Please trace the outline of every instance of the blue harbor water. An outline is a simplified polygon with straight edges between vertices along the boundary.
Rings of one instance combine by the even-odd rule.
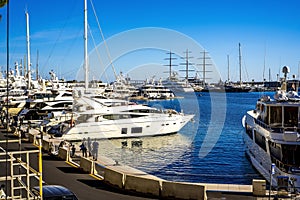
[[[246,111],[254,108],[257,100],[262,94],[260,93],[194,93],[192,94],[179,94],[185,98],[173,100],[152,101],[142,102],[152,106],[168,109],[171,108],[191,114],[195,114],[194,121],[187,124],[179,133],[166,136],[150,137],[137,139],[117,140],[108,140],[100,141],[100,154],[111,158],[115,160],[119,163],[128,165],[167,180],[173,181],[219,183],[248,184],[252,184],[252,179],[261,178],[260,176],[245,156],[245,149],[243,141],[243,129],[241,121]],[[136,146],[131,144],[135,141],[142,141],[142,146]],[[127,143],[127,148],[121,145],[125,140]],[[218,119],[224,117],[224,123]]]

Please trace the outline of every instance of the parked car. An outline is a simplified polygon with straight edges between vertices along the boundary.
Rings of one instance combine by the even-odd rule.
[[[58,185],[44,185],[43,188],[43,200],[78,200],[78,199],[74,193],[72,191],[65,187]],[[32,191],[35,196],[38,197],[35,199],[39,199],[40,193],[39,185],[35,187],[33,187]]]

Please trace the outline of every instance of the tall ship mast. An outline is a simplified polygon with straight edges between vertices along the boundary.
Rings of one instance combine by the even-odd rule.
[[[170,56],[169,57],[164,59],[169,61],[169,64],[163,66],[168,66],[169,68],[169,72],[168,70],[169,75],[168,79],[171,80],[172,78],[172,71],[173,73],[172,68],[174,66],[179,66],[174,64],[173,65],[172,60],[176,60],[177,58],[171,56],[174,55],[174,54],[170,49],[170,52],[166,53]]]

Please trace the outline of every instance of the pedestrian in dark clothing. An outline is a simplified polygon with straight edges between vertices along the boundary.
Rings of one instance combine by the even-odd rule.
[[[75,153],[76,149],[74,143],[71,148],[71,157],[74,157],[75,155]]]
[[[80,150],[82,151],[82,155],[83,157],[87,157],[87,148],[85,144],[85,142],[84,140],[80,146]]]

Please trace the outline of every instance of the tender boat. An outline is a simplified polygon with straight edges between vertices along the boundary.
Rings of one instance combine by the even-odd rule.
[[[268,95],[263,97],[257,101],[256,108],[247,112],[243,119],[243,124],[246,130],[244,136],[246,147],[246,152],[255,168],[274,186],[281,186],[285,179],[287,184],[289,182],[289,188],[300,188],[300,132],[300,98],[297,93],[298,81],[287,81],[286,79],[289,68],[285,66],[283,70],[285,76],[282,81],[281,90],[277,91],[272,100]],[[270,174],[272,170],[273,175]]]

